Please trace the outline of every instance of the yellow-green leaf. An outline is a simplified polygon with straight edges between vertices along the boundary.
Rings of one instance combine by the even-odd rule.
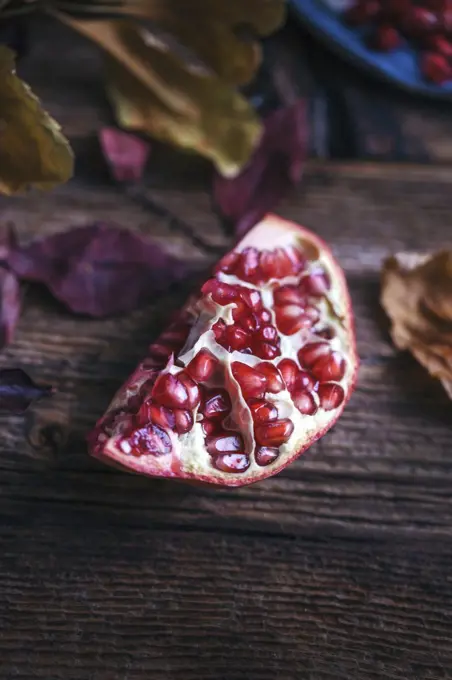
[[[143,29],[127,21],[82,21],[60,16],[63,20],[102,47],[108,56],[108,93],[113,103],[119,123],[126,128],[143,132],[184,148],[194,150],[212,160],[223,175],[230,176],[236,175],[248,160],[260,137],[261,125],[256,114],[245,98],[223,83],[219,78],[195,70],[164,47],[153,42]]]
[[[57,184],[68,180],[73,170],[73,157],[68,143],[60,131],[59,125],[42,109],[38,100],[27,85],[15,74],[13,53],[5,47],[0,47],[0,193],[12,194],[22,191],[32,186],[42,189],[49,189]]]

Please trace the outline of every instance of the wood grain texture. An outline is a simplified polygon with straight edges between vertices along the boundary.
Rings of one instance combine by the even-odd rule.
[[[166,680],[178,677],[187,680],[441,680],[452,677],[452,445],[451,406],[442,391],[409,356],[398,354],[388,339],[387,322],[378,305],[381,258],[396,250],[437,248],[449,244],[452,224],[452,170],[434,168],[311,164],[301,188],[281,206],[281,214],[306,225],[328,240],[346,270],[356,314],[359,350],[362,360],[358,389],[336,428],[281,475],[252,487],[224,492],[143,479],[105,468],[87,457],[84,436],[187,291],[187,286],[124,318],[96,322],[71,316],[39,290],[24,288],[24,310],[15,342],[0,356],[0,365],[24,366],[36,380],[52,382],[60,391],[26,417],[1,417],[0,472],[0,678],[7,680]],[[38,44],[38,70],[24,63],[31,82],[35,78],[52,109],[69,128],[79,150],[78,173],[72,182],[49,195],[0,200],[2,222],[13,221],[22,239],[104,218],[160,239],[173,252],[208,266],[212,260],[139,203],[118,192],[103,174],[92,134],[107,112],[93,94],[101,90],[90,59],[76,41],[64,73],[67,93],[55,88],[44,70],[52,60],[49,51]],[[204,164],[157,153],[148,179],[149,195],[214,245],[227,249],[229,241],[211,207]]]

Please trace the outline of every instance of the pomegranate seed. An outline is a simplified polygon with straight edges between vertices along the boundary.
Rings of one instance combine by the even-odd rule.
[[[218,453],[242,451],[244,448],[244,443],[242,437],[237,434],[224,432],[221,434],[207,439],[207,449],[210,454],[213,455]]]
[[[261,323],[266,324],[270,323],[272,320],[272,318],[271,314],[269,310],[264,308],[255,314]]]
[[[254,353],[260,358],[268,360],[272,360],[281,355],[279,347],[269,343],[264,343],[257,341],[259,342],[254,343],[253,346]]]
[[[285,249],[281,248],[277,248],[274,252],[275,258],[276,272],[276,277],[281,278],[294,274],[294,264],[292,260],[289,256]]]
[[[439,85],[451,78],[452,72],[447,60],[442,54],[431,52],[425,52],[421,58],[421,69],[424,76],[431,81]]]
[[[214,459],[213,463],[216,468],[224,472],[235,473],[243,472],[247,470],[250,464],[249,458],[243,453],[226,453],[218,456]]]
[[[274,365],[270,363],[263,362],[256,365],[256,369],[266,377],[267,381],[267,391],[271,393],[277,393],[285,389],[285,385],[282,378],[280,371]]]
[[[306,264],[306,260],[302,252],[298,249],[292,246],[286,246],[285,251],[290,260],[292,264],[292,274],[295,275],[299,274]]]
[[[316,342],[314,343],[309,343],[305,345],[299,350],[298,354],[298,358],[300,362],[301,366],[310,368],[317,360],[320,357],[329,354],[330,350],[330,344],[323,342]]]
[[[231,351],[239,351],[244,349],[248,347],[250,343],[251,339],[250,334],[243,329],[239,327],[234,325],[226,326],[223,342],[227,347]]]
[[[194,357],[187,366],[186,370],[195,381],[200,382],[206,382],[211,378],[218,364],[218,360],[208,349],[201,349]]]
[[[319,386],[318,393],[321,407],[325,410],[328,411],[338,408],[343,403],[345,396],[343,388],[339,385],[332,383],[324,383]]]
[[[412,8],[410,12],[405,14],[401,23],[401,27],[405,34],[410,37],[417,38],[432,32],[438,27],[439,21],[438,15],[424,8],[417,6]]]
[[[432,35],[426,37],[425,45],[433,52],[436,52],[444,56],[448,60],[452,59],[452,42],[445,37],[440,35]]]
[[[218,319],[218,321],[212,326],[212,330],[214,334],[216,340],[219,344],[221,340],[222,341],[226,327],[226,323],[222,319]]]
[[[378,51],[389,52],[393,50],[401,44],[401,36],[398,30],[393,25],[382,24],[377,27],[374,33],[369,40],[369,45]]]
[[[205,295],[210,294],[216,303],[222,305],[226,305],[236,301],[238,297],[238,293],[235,287],[223,282],[219,281],[216,279],[209,279],[202,287],[201,292]]]
[[[256,315],[252,313],[237,317],[234,314],[234,309],[232,314],[234,321],[236,321],[240,327],[250,333],[254,333],[258,329],[260,325],[259,321]]]
[[[230,397],[226,390],[213,389],[213,390],[206,392],[206,394],[200,409],[201,413],[208,419],[221,418],[225,416],[230,412],[232,407]]]
[[[264,325],[259,329],[255,335],[255,338],[273,344],[279,339],[278,333],[275,327],[271,325]]]
[[[319,380],[324,382],[333,380],[338,381],[344,377],[346,365],[345,360],[339,352],[334,351],[327,355],[320,357],[314,364],[311,369],[313,375]]]
[[[302,293],[299,289],[294,286],[285,286],[276,289],[273,294],[274,298],[274,302],[276,306],[285,305],[291,303],[298,304],[302,305],[305,301],[304,297]]]
[[[168,454],[172,451],[171,441],[167,433],[161,428],[153,423],[148,426],[135,430],[126,437],[121,440],[120,447],[122,451],[136,455],[147,455],[151,454],[157,456]]]
[[[314,322],[318,320],[318,313],[313,314],[311,310],[315,308],[310,308],[309,314],[301,305],[291,304],[276,308],[276,321],[279,331],[285,335],[292,335],[304,328],[310,328]]]
[[[221,429],[221,421],[216,420],[218,421],[206,419],[201,422],[204,435],[207,437],[210,437],[219,433]]]
[[[322,297],[328,292],[331,286],[331,282],[329,277],[323,269],[318,268],[306,276],[301,279],[299,286],[300,293],[306,295],[314,297]]]
[[[297,375],[294,382],[293,390],[311,390],[315,388],[317,382],[310,373],[306,372],[307,371],[300,370]]]
[[[275,405],[270,402],[261,400],[257,400],[249,403],[249,407],[251,411],[252,417],[255,423],[259,423],[270,422],[278,419],[278,411]]]
[[[241,261],[237,273],[239,277],[251,282],[258,276],[259,260],[259,252],[254,248],[250,247],[243,250],[241,254]]]
[[[231,367],[233,376],[240,385],[243,396],[246,400],[250,398],[262,398],[265,393],[267,385],[266,377],[256,369],[240,362],[233,362]]]
[[[276,421],[264,424],[260,424],[255,427],[255,438],[257,443],[262,446],[277,447],[288,441],[295,427],[290,419],[282,419]]]
[[[199,387],[195,381],[184,371],[178,373],[177,377],[181,383],[185,388],[187,392],[187,400],[184,405],[191,409],[195,408],[199,404],[201,399],[201,395]]]
[[[188,405],[189,399],[187,388],[180,380],[180,374],[176,375],[173,375],[169,373],[165,373],[158,376],[152,391],[152,399],[158,404],[172,408],[182,408]],[[193,383],[198,390],[197,386]]]
[[[174,430],[176,421],[172,410],[157,404],[143,404],[139,414],[140,421],[140,425],[143,425],[151,421],[163,428]],[[147,418],[145,417],[147,412]]]
[[[188,410],[182,409],[175,409],[173,412],[175,420],[175,424],[174,429],[178,434],[184,434],[190,431],[193,427],[194,422],[192,413]]]
[[[356,26],[360,26],[370,22],[378,17],[381,11],[380,2],[377,0],[364,0],[351,7],[345,14],[345,19],[349,25]]]
[[[227,274],[231,274],[235,272],[241,256],[240,252],[232,251],[222,258],[216,267],[215,270],[216,273],[221,271]]]
[[[313,415],[317,412],[318,408],[314,398],[310,392],[306,391],[299,391],[292,395],[293,401],[296,407],[302,414],[307,415]]]
[[[285,385],[290,393],[295,387],[297,378],[300,372],[299,368],[295,362],[289,359],[284,359],[278,363],[278,367],[282,375]]]
[[[255,457],[256,463],[260,466],[266,466],[272,463],[276,460],[279,455],[279,448],[262,447],[258,447],[255,452]]]
[[[257,290],[243,287],[240,287],[240,297],[250,309],[256,311],[260,309],[262,305],[261,295]]]

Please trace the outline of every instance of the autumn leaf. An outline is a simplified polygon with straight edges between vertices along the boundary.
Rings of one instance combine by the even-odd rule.
[[[415,357],[433,376],[441,381],[448,394],[452,399],[452,251],[441,251],[431,255],[423,255],[415,253],[400,253],[386,260],[383,267],[382,282],[381,303],[391,320],[391,335],[395,345],[400,349],[409,350]]]
[[[107,92],[113,104],[118,122],[124,128],[145,133],[186,149],[194,150],[212,160],[223,175],[232,176],[237,174],[250,157],[261,135],[261,124],[255,112],[243,96],[236,92],[217,77],[194,68],[159,43],[155,43],[143,28],[125,21],[81,21],[58,14],[61,19],[100,46],[107,54]]]
[[[39,102],[27,85],[18,78],[14,69],[14,55],[8,48],[0,46],[0,192],[10,194],[21,192],[31,186],[41,189],[49,189],[56,185],[69,179],[73,170],[73,157],[68,143],[61,133],[58,125],[41,107]]]

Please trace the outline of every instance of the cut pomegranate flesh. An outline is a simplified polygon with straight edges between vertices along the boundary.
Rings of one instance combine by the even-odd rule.
[[[149,476],[174,478],[226,486],[238,486],[252,483],[276,473],[285,467],[331,427],[341,413],[353,390],[358,365],[350,303],[344,277],[326,245],[305,229],[270,214],[221,260],[199,294],[190,299],[178,317],[149,349],[149,354],[121,389],[89,438],[91,453],[103,461]]]

